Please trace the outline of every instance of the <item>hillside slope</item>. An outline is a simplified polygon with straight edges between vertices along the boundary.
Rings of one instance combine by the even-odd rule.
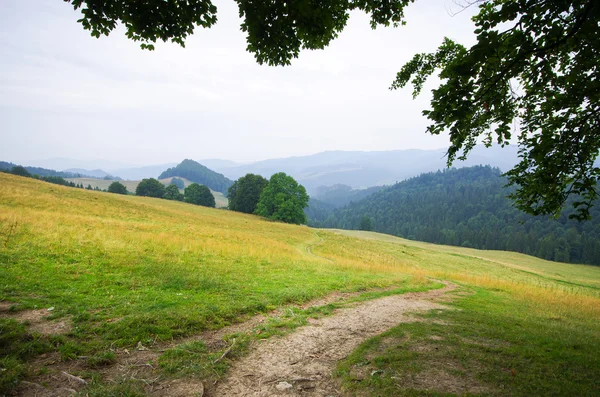
[[[65,187],[0,173],[0,368],[0,394],[43,395],[65,395],[65,384],[84,395],[148,395],[158,390],[174,396],[179,384],[209,388],[225,376],[232,364],[263,339],[292,332],[307,323],[318,326],[322,317],[333,315],[342,307],[374,298],[441,287],[432,278],[459,282],[466,293],[451,299],[471,299],[472,305],[449,311],[464,318],[410,325],[428,332],[434,327],[447,327],[443,336],[454,346],[459,346],[463,364],[479,368],[494,360],[489,372],[501,378],[483,377],[489,389],[512,395],[589,395],[598,390],[600,320],[600,268],[549,262],[523,255],[499,252],[480,253],[460,248],[427,245],[371,233],[365,240],[330,231],[266,221],[256,216],[147,197],[125,196]],[[506,325],[475,336],[477,344],[462,344],[464,330],[478,330],[487,323]],[[517,377],[497,368],[516,368]],[[383,379],[396,371],[377,372]],[[504,335],[513,328],[516,335]],[[554,374],[549,383],[545,374]]]
[[[555,261],[600,265],[600,202],[592,210],[593,220],[581,223],[568,219],[568,213],[564,213],[556,220],[545,217],[535,217],[527,215],[512,207],[512,201],[505,197],[511,192],[504,187],[507,182],[499,170],[480,166],[425,174],[384,189],[346,207],[329,213],[322,211],[316,214],[321,217],[309,220],[309,224],[346,229],[358,229],[361,219],[366,216],[370,217],[375,231],[427,242],[485,249],[516,251]]]
[[[185,178],[193,182],[201,184],[206,186],[213,190],[226,193],[228,188],[234,183],[232,181],[221,174],[215,172],[195,161],[188,159],[186,159],[176,166],[166,170],[159,175],[158,179],[162,179],[170,177],[178,177]]]

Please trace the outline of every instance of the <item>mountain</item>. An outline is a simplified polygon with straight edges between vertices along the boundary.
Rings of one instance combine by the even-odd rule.
[[[592,220],[581,223],[568,219],[569,212],[565,211],[557,220],[527,215],[514,208],[511,200],[505,197],[513,190],[504,187],[507,182],[498,168],[477,166],[424,174],[388,187],[346,207],[328,212],[321,207],[309,221],[310,225],[358,230],[362,217],[370,217],[375,231],[421,241],[483,249],[516,251],[555,261],[600,265],[600,199],[592,209]]]
[[[84,160],[64,158],[53,158],[49,159],[29,161],[28,164],[36,166],[79,173],[90,176],[99,178],[103,178],[107,175],[118,177],[128,180],[139,180],[145,178],[155,178],[167,168],[175,166],[178,163],[167,163],[142,166],[138,166],[126,163],[100,159],[92,160]],[[225,161],[223,164],[230,164]]]
[[[126,163],[101,159],[87,159],[83,160],[58,157],[59,158],[55,158],[27,161],[26,163],[32,166],[40,167],[58,170],[65,170],[75,168],[90,170],[98,169],[107,170],[122,168],[133,167],[134,165]]]
[[[189,159],[186,159],[175,167],[170,168],[160,174],[158,179],[162,179],[175,176],[185,178],[189,180],[206,186],[213,190],[226,193],[228,188],[234,183],[232,181],[221,174],[217,173],[197,162]]]
[[[322,186],[316,189],[313,197],[323,203],[328,204],[334,208],[344,207],[352,202],[356,202],[370,195],[383,189],[385,186],[377,186],[365,189],[353,189],[349,185],[337,184],[330,186]]]
[[[85,177],[89,175],[73,172],[57,171],[52,169],[48,169],[40,167],[24,166],[24,167],[29,173],[33,175],[37,175],[41,177],[45,177],[52,176],[50,177],[73,178]],[[13,163],[9,162],[0,161],[0,170],[9,170],[18,165]]]
[[[146,178],[156,178],[160,174],[167,168],[175,166],[178,163],[167,163],[165,164],[151,165],[147,166],[126,168],[111,169],[107,170],[113,175],[119,176],[120,178],[128,180],[140,180]]]
[[[70,168],[63,171],[68,172],[75,174],[87,175],[88,176],[97,178],[101,179],[108,176],[113,176],[108,173],[100,169],[91,170],[87,170],[82,168]]]
[[[305,187],[310,194],[314,195],[319,187],[340,184],[347,185],[354,189],[359,189],[368,187],[392,184],[420,174],[446,168],[445,148],[437,150],[403,150],[366,152],[362,151],[332,151],[319,153],[312,155],[268,160],[232,167],[215,167],[214,169],[232,179],[236,179],[248,173],[259,174],[268,178],[276,172],[284,172],[292,176]],[[456,161],[454,167],[464,167],[483,164],[497,167],[504,171],[511,169],[518,161],[516,146],[486,148],[478,145],[473,150],[466,161]]]

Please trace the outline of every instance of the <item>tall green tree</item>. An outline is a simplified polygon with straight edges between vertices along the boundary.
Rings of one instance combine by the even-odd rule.
[[[184,195],[183,195],[175,184],[169,184],[165,189],[165,193],[163,197],[164,198],[168,200],[183,201],[184,201]]]
[[[24,167],[19,165],[12,167],[12,168],[10,172],[15,175],[26,177],[31,177],[31,175],[27,169]]]
[[[250,214],[254,213],[262,192],[268,183],[268,180],[262,176],[249,173],[243,177],[239,178],[228,190],[229,209]]]
[[[591,205],[598,197],[597,188],[600,170],[596,162],[600,148],[600,4],[599,0],[471,0],[466,3],[479,9],[475,18],[477,42],[469,48],[446,38],[437,52],[418,54],[400,70],[391,88],[396,89],[412,83],[414,97],[420,93],[428,77],[437,72],[442,82],[433,92],[430,109],[423,112],[433,122],[427,129],[431,134],[449,133],[451,142],[448,152],[448,163],[466,156],[478,140],[504,145],[516,138],[519,144],[521,162],[507,174],[511,185],[516,187],[513,198],[520,209],[531,214],[559,214],[570,195],[579,198],[571,203],[576,210],[570,215],[580,220],[589,218]],[[404,24],[404,9],[415,0],[384,0],[270,1],[236,0],[242,20],[241,30],[247,34],[247,50],[253,53],[260,64],[287,65],[304,49],[320,49],[326,47],[345,27],[351,11],[362,10],[370,15],[372,27]],[[216,21],[216,7],[208,0],[149,1],[132,6],[129,0],[96,1],[88,0],[66,0],[83,13],[80,23],[94,36],[107,35],[122,23],[129,38],[142,42],[142,47],[152,49],[156,40],[171,41],[182,44],[196,26],[210,28]]]
[[[208,187],[196,183],[192,183],[184,189],[184,198],[185,202],[193,204],[205,206],[214,208],[216,205],[215,199],[212,193]]]
[[[291,177],[282,172],[271,176],[268,184],[261,193],[260,198],[256,207],[255,214],[274,220],[296,224],[305,224],[307,220],[305,215],[303,209],[308,206],[309,197],[304,187],[300,185]]]
[[[365,215],[365,216],[362,217],[360,222],[359,229],[365,231],[372,231],[373,229],[373,227],[372,222],[370,217]]]
[[[115,181],[110,184],[108,188],[108,192],[113,193],[120,194],[124,194],[124,195],[128,194],[128,192],[126,186],[121,183],[117,181]]]
[[[175,177],[174,176],[171,180],[170,184],[173,185],[175,185],[178,189],[182,190],[185,188],[185,184],[183,180],[179,178]]]
[[[159,198],[163,198],[165,191],[165,187],[161,182],[156,179],[152,178],[148,178],[141,181],[136,188],[136,195],[141,196],[145,196]]]

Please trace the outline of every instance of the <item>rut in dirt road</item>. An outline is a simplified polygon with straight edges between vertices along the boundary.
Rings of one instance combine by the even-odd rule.
[[[419,321],[408,313],[427,311],[433,309],[445,308],[438,301],[447,293],[457,288],[454,284],[446,283],[444,288],[426,292],[390,296],[360,303],[352,307],[338,310],[334,315],[313,321],[308,325],[285,337],[269,339],[255,344],[249,354],[233,364],[228,373],[228,377],[218,384],[215,389],[209,391],[209,396],[265,396],[294,395],[339,396],[340,392],[335,381],[330,376],[337,362],[347,356],[363,341],[379,334],[403,322]]]

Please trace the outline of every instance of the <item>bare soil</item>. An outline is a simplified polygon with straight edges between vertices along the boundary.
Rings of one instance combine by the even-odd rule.
[[[47,318],[53,313],[47,309],[15,311],[10,311],[10,308],[15,304],[8,302],[0,302],[0,318],[10,318],[25,324],[27,325],[30,331],[44,335],[62,334],[68,332],[70,329],[69,320],[64,318],[59,320],[51,320]]]
[[[254,316],[243,322],[195,336],[148,347],[114,350],[117,358],[114,364],[94,370],[104,382],[110,383],[125,379],[144,381],[148,395],[181,397],[190,396],[269,396],[290,395],[341,396],[338,385],[331,375],[336,363],[346,356],[365,340],[381,333],[403,322],[421,321],[413,313],[445,308],[441,303],[450,299],[447,293],[456,289],[454,284],[447,283],[445,288],[426,292],[396,295],[353,304],[346,308],[336,310],[333,315],[319,319],[309,319],[309,325],[300,328],[291,334],[259,341],[252,344],[247,355],[233,363],[225,379],[216,384],[204,384],[198,379],[188,378],[172,380],[164,377],[158,369],[158,358],[163,351],[191,341],[202,340],[209,349],[214,350],[228,346],[223,337],[233,333],[250,332],[270,317],[284,314],[286,308],[264,315]],[[90,373],[85,358],[63,362],[55,352],[40,356],[33,364],[31,372],[40,374],[22,382],[17,390],[17,395],[47,397],[72,395],[87,385],[68,376]],[[9,316],[28,323],[32,328],[40,326],[53,327],[44,332],[54,333],[64,329],[60,322],[45,319],[50,313],[46,309],[11,313],[8,304],[0,308],[0,316]],[[359,293],[336,293],[300,306],[306,308],[347,300]]]
[[[360,343],[403,322],[419,321],[409,313],[445,308],[437,301],[457,286],[448,283],[445,288],[426,292],[391,296],[364,302],[348,308],[338,310],[334,315],[317,320],[289,335],[279,338],[274,338],[256,343],[248,355],[234,363],[229,372],[229,376],[206,394],[210,396],[280,396],[298,395],[337,396],[342,394],[337,383],[331,375],[338,361],[350,354]]]

